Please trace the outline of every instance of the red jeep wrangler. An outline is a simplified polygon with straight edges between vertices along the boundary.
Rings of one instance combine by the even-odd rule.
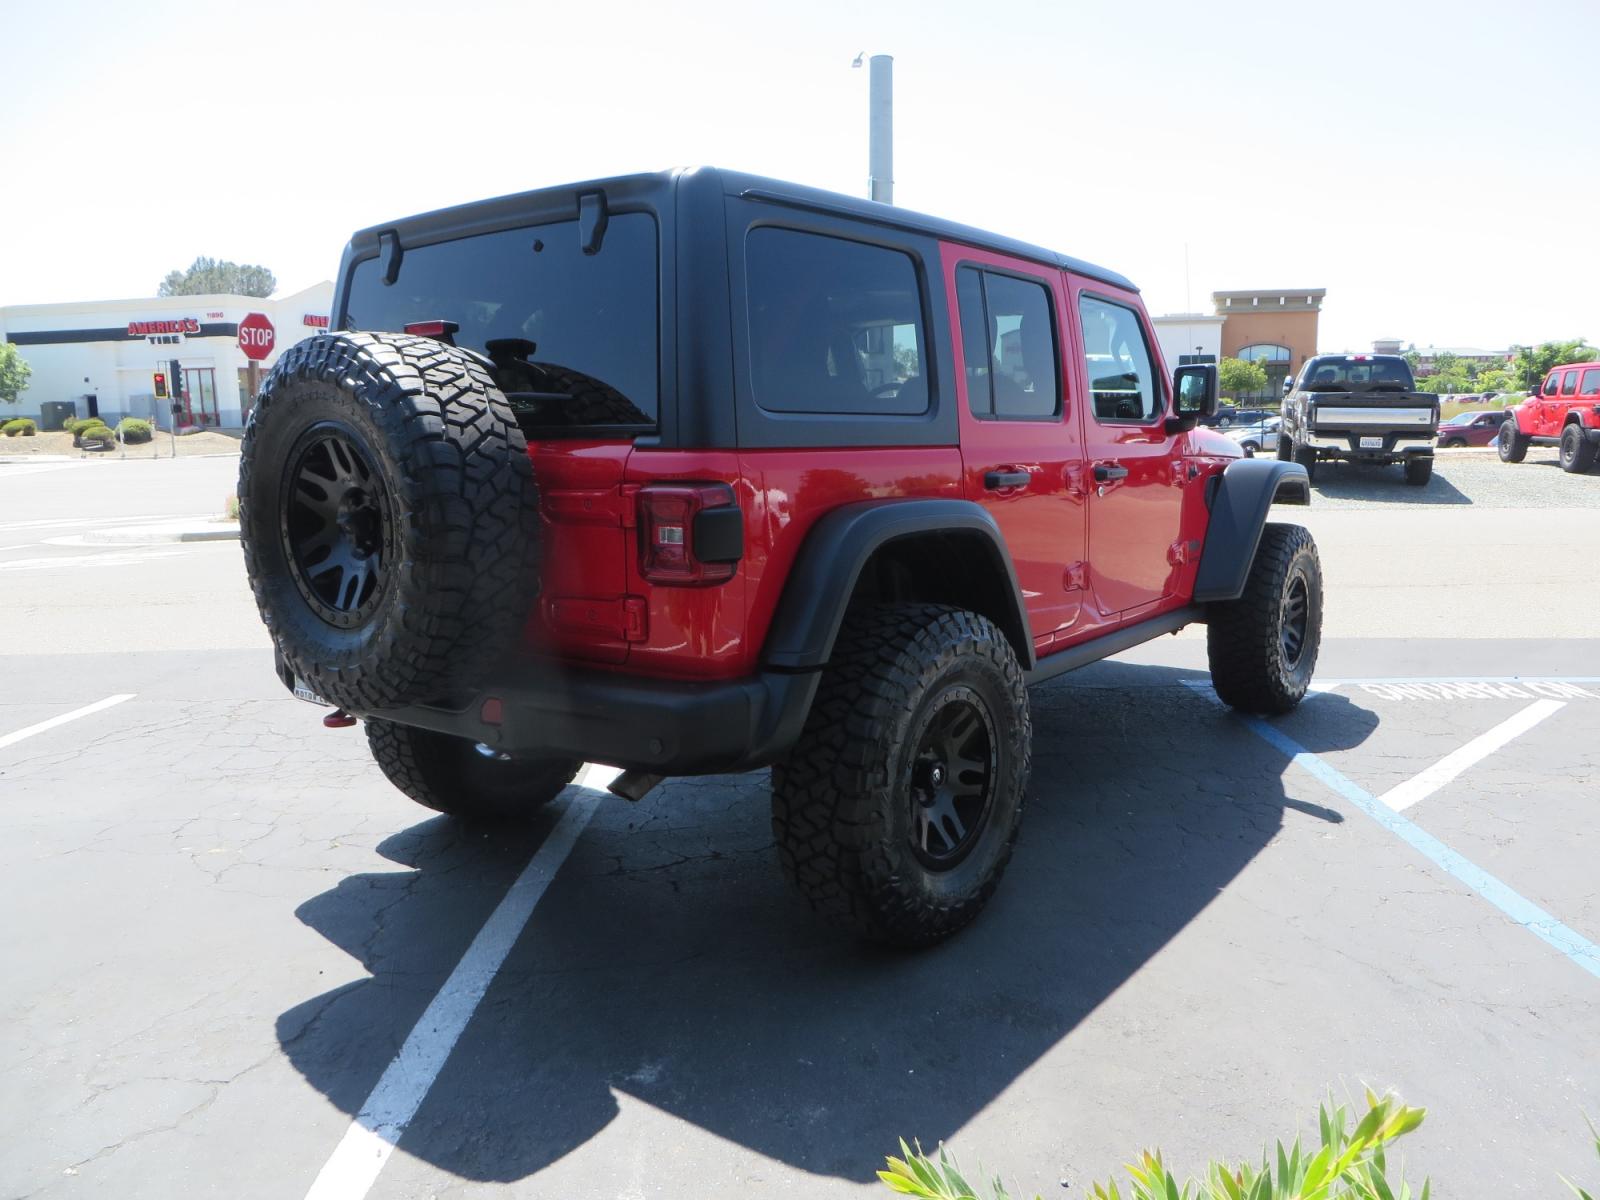
[[[240,470],[241,521],[248,574],[286,685],[298,696],[364,718],[373,755],[391,782],[423,805],[461,817],[517,816],[558,795],[586,759],[625,769],[612,790],[636,800],[663,776],[772,769],[773,823],[781,866],[816,910],[884,942],[928,944],[971,921],[997,885],[1017,834],[1030,772],[1029,686],[1194,622],[1207,621],[1212,679],[1223,701],[1253,713],[1284,713],[1304,696],[1318,653],[1322,601],[1318,553],[1304,528],[1265,522],[1273,501],[1310,501],[1302,466],[1257,458],[1196,423],[1217,405],[1214,367],[1180,366],[1170,386],[1136,289],[1118,274],[1033,246],[882,205],[725,171],[697,170],[617,178],[493,200],[367,229],[351,239],[337,283],[334,329],[284,351],[250,418]]]
[[[1530,445],[1558,445],[1560,466],[1569,473],[1582,473],[1591,469],[1600,455],[1600,363],[1578,363],[1553,368],[1541,385],[1537,384],[1526,400],[1514,407],[1498,431],[1497,446],[1500,461],[1511,463],[1523,462]]]

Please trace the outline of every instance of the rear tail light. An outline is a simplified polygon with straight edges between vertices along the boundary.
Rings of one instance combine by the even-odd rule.
[[[651,583],[687,586],[714,585],[732,579],[743,552],[743,519],[727,484],[673,484],[644,486],[638,493],[642,575]]]

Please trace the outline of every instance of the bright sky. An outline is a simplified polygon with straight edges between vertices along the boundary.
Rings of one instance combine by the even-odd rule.
[[[1434,3],[1171,0],[983,4],[965,0],[812,0],[780,6],[705,0],[511,3],[99,4],[65,1],[19,8],[7,21],[0,92],[7,170],[0,184],[0,304],[149,296],[163,275],[202,254],[270,266],[285,293],[332,276],[351,229],[430,208],[585,178],[677,165],[718,164],[860,195],[866,188],[868,71],[849,67],[857,51],[895,55],[895,201],[1098,261],[1136,280],[1152,313],[1208,310],[1213,289],[1326,287],[1322,349],[1361,349],[1381,335],[1423,344],[1488,346],[1600,334],[1599,94],[1592,79],[1596,0]]]

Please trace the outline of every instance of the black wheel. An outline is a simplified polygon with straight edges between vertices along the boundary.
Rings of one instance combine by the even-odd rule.
[[[1246,457],[1253,457],[1259,452],[1260,448],[1256,443],[1249,441],[1241,442],[1241,447]]]
[[[1433,467],[1433,461],[1432,457],[1413,456],[1406,459],[1403,466],[1405,482],[1412,486],[1425,486],[1431,478]]]
[[[1460,448],[1466,446],[1466,442],[1463,438],[1455,437],[1445,439],[1441,444],[1442,448]]]
[[[1292,451],[1293,461],[1304,467],[1307,473],[1308,479],[1314,479],[1317,461],[1317,454],[1314,447],[1302,444],[1295,444]]]
[[[369,720],[365,726],[372,756],[391,783],[410,798],[430,809],[467,820],[505,820],[526,816],[558,795],[575,777],[583,763],[574,759],[511,757],[467,739],[381,720]]]
[[[943,606],[899,604],[863,610],[846,619],[799,742],[773,770],[773,828],[784,872],[816,912],[873,940],[906,946],[929,945],[959,930],[974,918],[993,893],[1009,859],[1021,819],[1031,760],[1031,718],[1021,668],[1003,634],[983,616]]]
[[[514,649],[538,585],[537,495],[525,441],[504,398],[476,359],[434,340],[406,335],[343,333],[310,338],[286,350],[263,387],[244,436],[239,481],[241,535],[246,568],[259,610],[286,662],[316,693],[361,713],[432,699],[477,676],[486,665]]]
[[[1501,424],[1496,440],[1498,456],[1503,463],[1520,463],[1525,459],[1530,443],[1529,439],[1518,431],[1515,416],[1509,416]]]
[[[1581,427],[1575,424],[1568,424],[1563,431],[1559,446],[1559,461],[1563,470],[1570,473],[1583,473],[1589,471],[1595,463],[1597,450],[1595,444],[1589,441]]]
[[[1266,524],[1243,594],[1236,600],[1209,604],[1207,642],[1209,663],[1214,689],[1224,702],[1241,711],[1272,715],[1291,711],[1303,698],[1311,680],[1319,650],[1322,614],[1322,589],[1319,557],[1311,534],[1300,525]]]
[[[1289,462],[1293,460],[1293,443],[1291,438],[1284,434],[1279,434],[1276,443],[1276,454],[1279,461]]]

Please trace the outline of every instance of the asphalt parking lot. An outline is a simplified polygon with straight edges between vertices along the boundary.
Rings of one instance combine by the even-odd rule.
[[[1206,688],[1203,635],[1166,639],[1035,690],[1035,785],[1011,873],[980,923],[939,949],[911,956],[863,948],[816,924],[779,878],[767,821],[765,775],[670,782],[636,805],[577,785],[525,830],[467,830],[410,805],[370,765],[360,731],[328,730],[276,682],[232,544],[96,543],[96,530],[215,511],[231,462],[92,464],[0,478],[0,741],[0,790],[13,830],[0,852],[5,977],[0,989],[0,1196],[846,1196],[878,1193],[872,1172],[901,1137],[938,1141],[1042,1194],[1081,1195],[1140,1147],[1158,1142],[1177,1167],[1257,1153],[1264,1139],[1313,1128],[1319,1098],[1391,1086],[1430,1113],[1406,1154],[1442,1195],[1546,1196],[1599,1175],[1582,1114],[1600,1115],[1600,737],[1600,640],[1592,636],[1600,478],[1442,455],[1431,504],[1410,489],[1321,471],[1308,521],[1322,547],[1330,599],[1317,694],[1289,718],[1259,723],[1220,709]]]

